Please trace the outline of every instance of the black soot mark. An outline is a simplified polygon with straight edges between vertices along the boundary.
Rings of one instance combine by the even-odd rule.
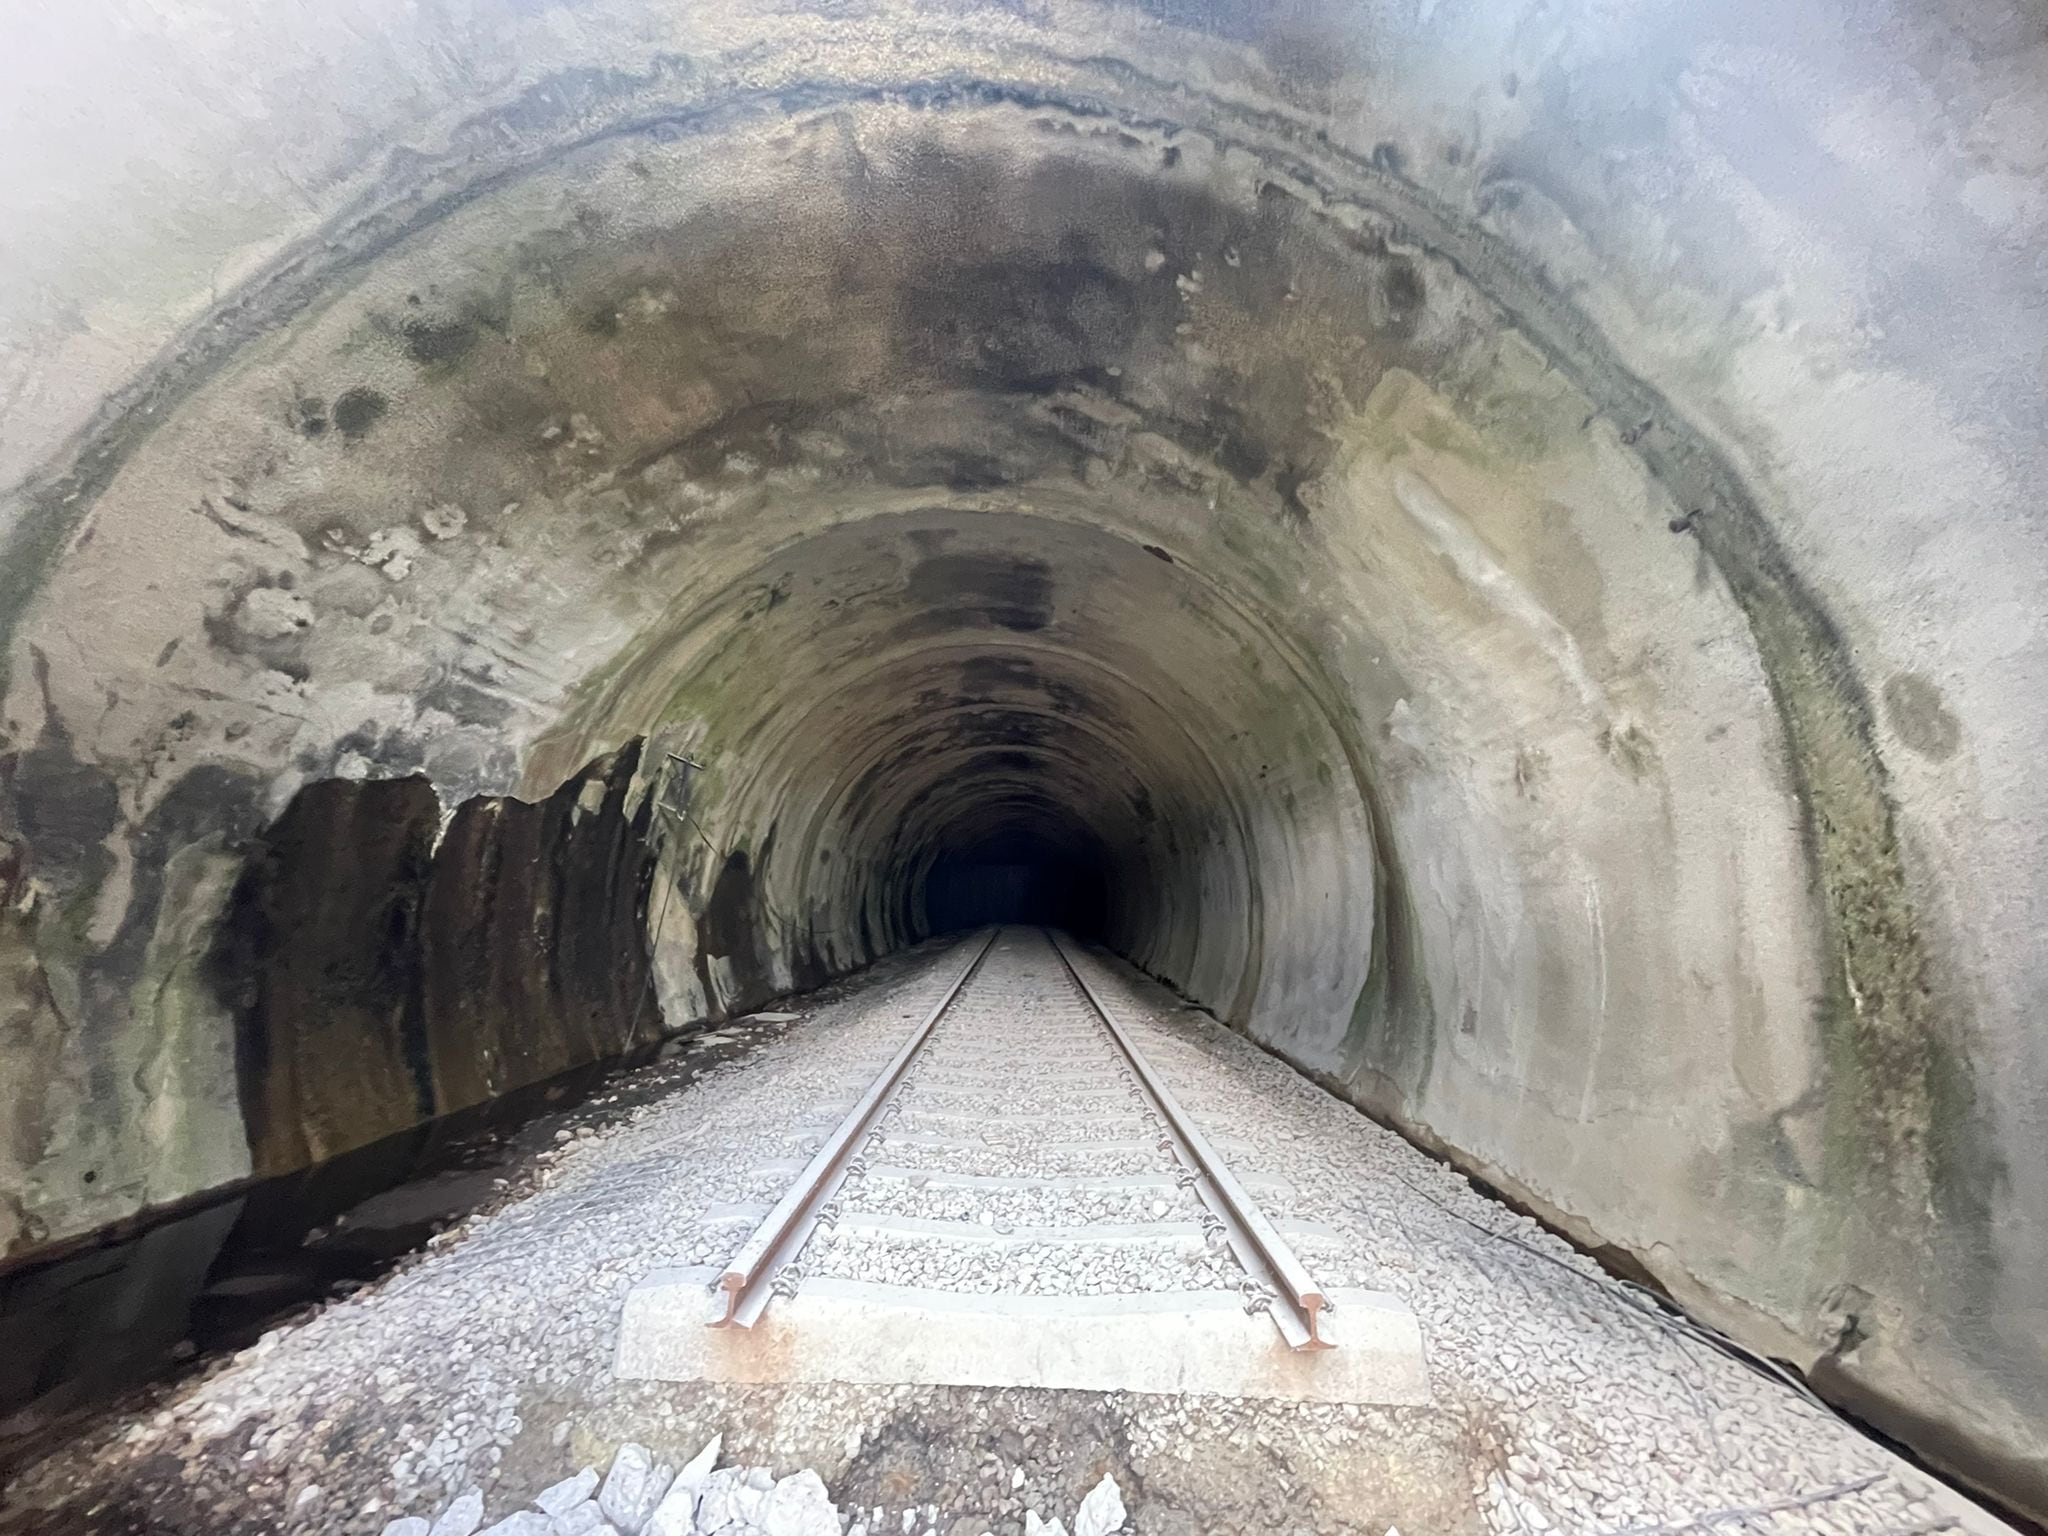
[[[389,403],[383,394],[372,388],[357,386],[346,391],[334,400],[331,412],[332,424],[350,441],[360,440],[387,412]]]
[[[475,328],[465,320],[414,316],[406,319],[400,327],[407,353],[414,362],[424,365],[452,363],[470,351],[477,339]]]
[[[1052,620],[1053,583],[1049,567],[1039,560],[960,552],[926,557],[912,568],[908,585],[909,598],[964,625],[1001,627],[1022,633],[1044,629]]]

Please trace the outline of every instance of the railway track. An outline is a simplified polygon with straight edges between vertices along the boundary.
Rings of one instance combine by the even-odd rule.
[[[1133,1315],[1144,1315],[1147,1299],[1198,1292],[1231,1292],[1248,1312],[1268,1314],[1288,1348],[1305,1352],[1330,1348],[1324,1322],[1333,1304],[1210,1138],[1182,1109],[1090,974],[1092,963],[1046,931],[1010,927],[963,944],[955,978],[717,1276],[718,1328],[749,1329],[808,1278],[877,1284],[935,1299],[992,1295],[1130,1300]]]

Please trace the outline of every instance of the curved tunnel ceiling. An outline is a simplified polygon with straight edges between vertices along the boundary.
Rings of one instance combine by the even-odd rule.
[[[634,650],[536,758],[581,761],[606,742],[637,735],[678,742],[707,769],[692,784],[692,811],[705,825],[744,829],[734,846],[755,856],[762,901],[818,953],[784,953],[829,968],[916,937],[914,887],[939,852],[1006,826],[1054,827],[1105,855],[1125,897],[1113,938],[1172,974],[1200,979],[1207,994],[1251,1005],[1265,902],[1292,899],[1300,861],[1340,864],[1349,876],[1301,916],[1332,946],[1319,977],[1324,1011],[1348,1012],[1372,956],[1373,841],[1369,814],[1333,723],[1292,687],[1294,657],[1171,552],[1107,533],[1085,499],[1064,510],[929,507],[876,514],[798,540]],[[1147,903],[1180,903],[1184,920],[1168,922]],[[1310,830],[1326,848],[1300,846]]]
[[[1722,7],[1665,16],[1429,14],[1064,7],[833,16],[718,8],[657,22],[626,4],[539,7],[427,41],[477,65],[430,124],[383,100],[348,134],[321,123],[282,158],[326,167],[264,240],[191,232],[213,300],[155,363],[54,330],[34,354],[66,391],[22,390],[4,529],[6,950],[33,1109],[12,1110],[9,1233],[65,1234],[237,1176],[233,1012],[200,961],[250,838],[312,783],[425,774],[442,800],[552,793],[602,753],[648,741],[636,796],[675,795],[648,924],[670,1019],[741,1009],[924,936],[949,858],[1029,846],[1101,881],[1106,940],[1299,1066],[1587,1238],[1633,1254],[1686,1300],[1901,1430],[1957,1429],[1973,1474],[2048,1508],[2038,1453],[2048,1227],[2039,1161],[2039,865],[2000,828],[2038,825],[2039,788],[1977,753],[2036,740],[2040,540],[2012,510],[2042,436],[2026,391],[2025,216],[1936,285],[1933,255],[1896,252],[1869,164],[1750,142],[1752,87],[1795,116],[1804,97],[1745,47],[1849,74],[1905,142],[1962,141],[1922,98],[1872,87],[1897,60]],[[2001,106],[1969,142],[2024,182],[2035,117]],[[2006,103],[2003,34],[1958,9],[1981,95]],[[293,90],[251,84],[285,124]],[[362,140],[407,147],[364,171]]]

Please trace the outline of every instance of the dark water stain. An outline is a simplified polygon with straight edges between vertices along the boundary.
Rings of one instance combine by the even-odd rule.
[[[1897,674],[1887,681],[1882,691],[1886,712],[1896,734],[1907,747],[1935,761],[1944,761],[1953,756],[1961,744],[1961,725],[1947,708],[1939,690],[1923,677],[1910,672]]]
[[[1035,666],[1027,657],[982,654],[969,657],[960,666],[960,693],[986,697],[1008,689],[1035,689],[1042,686],[1042,679]]]
[[[1001,258],[944,269],[902,293],[902,327],[915,367],[940,379],[1010,393],[1044,395],[1073,386],[1106,366],[1122,363],[1140,333],[1148,310],[1162,309],[1159,300],[1097,259],[1078,254],[1062,259]],[[974,174],[954,165],[953,174]]]
[[[1033,710],[1004,708],[954,712],[945,720],[940,739],[942,746],[972,749],[1042,746],[1053,733],[1054,723],[1043,714]]]
[[[495,728],[506,725],[517,712],[517,707],[502,695],[479,685],[454,672],[443,672],[423,688],[417,699],[422,712],[431,709],[441,711],[459,722]]]
[[[350,441],[361,440],[388,411],[389,402],[381,392],[366,386],[358,386],[345,391],[334,400],[331,411],[331,418],[335,427]]]
[[[926,557],[911,568],[907,589],[910,599],[947,621],[946,627],[999,627],[1019,632],[1043,630],[1052,620],[1054,585],[1051,569],[1037,559],[961,552]]]
[[[1288,514],[1299,524],[1306,524],[1311,518],[1310,509],[1301,494],[1302,488],[1315,478],[1316,471],[1289,463],[1275,473],[1274,483]]]
[[[439,796],[421,775],[364,783],[334,780],[308,785],[252,844],[207,959],[208,976],[235,1019],[238,1086],[255,1170],[279,1175],[591,1060],[615,1057],[660,1020],[647,1010],[646,899],[653,872],[645,834],[652,809],[627,810],[638,744],[590,763],[541,803],[478,796],[458,807],[442,838]]]
[[[60,891],[95,886],[112,864],[103,844],[120,820],[119,792],[110,777],[97,766],[78,760],[69,732],[50,694],[48,658],[39,648],[31,647],[31,664],[45,700],[44,723],[34,745],[14,756],[5,778],[16,826],[33,850],[38,875]]]
[[[647,912],[655,871],[650,846],[651,802],[628,808],[641,748],[635,743],[590,764],[542,802],[476,800],[459,809],[438,852],[423,933],[423,1030],[433,1061],[437,1108],[452,1109],[551,1073],[567,1063],[613,1055],[659,1025],[646,952]]]
[[[1223,399],[1211,402],[1203,417],[1203,428],[1212,436],[1214,456],[1223,469],[1241,482],[1250,483],[1263,475],[1271,462],[1271,451],[1236,406]]]
[[[315,397],[303,396],[296,397],[287,413],[287,423],[296,431],[309,438],[315,438],[324,434],[329,427],[328,408],[325,402]]]
[[[696,966],[705,996],[717,1012],[723,1005],[746,1005],[770,991],[768,969],[759,931],[760,909],[754,873],[748,853],[742,849],[728,853],[703,911],[696,918],[697,945]],[[713,959],[725,961],[731,985],[715,985],[710,963]]]
[[[947,455],[947,461],[939,478],[948,489],[958,492],[972,492],[997,488],[1011,482],[1011,472],[1002,460],[993,456],[965,451],[956,451]]]
[[[399,330],[408,356],[415,362],[424,366],[452,364],[470,352],[478,341],[477,328],[467,320],[452,317],[442,318],[410,316],[401,323]]]
[[[1034,775],[1039,762],[1032,754],[1019,750],[995,750],[980,752],[965,764],[962,771],[965,776],[983,775],[998,776],[1008,773]]]
[[[209,972],[236,1019],[236,1071],[253,1166],[258,1175],[281,1174],[398,1130],[432,1112],[416,1066],[419,924],[440,816],[439,800],[425,776],[363,783],[333,779],[305,787],[259,840],[232,894],[209,958]]]
[[[1401,338],[1412,337],[1418,330],[1428,302],[1427,286],[1420,265],[1407,256],[1388,255],[1373,263],[1371,269],[1375,281],[1369,295],[1368,313],[1375,325],[1384,333]]]

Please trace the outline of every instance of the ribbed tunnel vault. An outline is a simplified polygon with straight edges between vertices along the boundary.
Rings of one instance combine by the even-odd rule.
[[[1892,16],[1871,33],[1740,8],[1290,7],[563,7],[479,2],[398,17],[366,3],[273,19],[224,5],[246,119],[191,108],[221,66],[194,41],[121,32],[95,75],[64,25],[23,44],[15,223],[42,233],[7,257],[0,724],[0,1237],[17,1263],[164,1203],[298,1167],[699,1020],[740,1013],[966,923],[1044,917],[1089,933],[1320,1081],[1665,1285],[1685,1303],[2017,1505],[2048,1511],[2042,988],[2040,526],[2044,115],[2039,31],[1989,0]]]
[[[548,743],[574,761],[618,736],[648,736],[663,748],[663,799],[681,904],[656,903],[668,1012],[689,1018],[838,972],[931,934],[987,919],[1043,917],[1075,925],[1242,1016],[1281,986],[1326,1018],[1347,1019],[1372,963],[1375,859],[1368,791],[1283,636],[1168,549],[1106,534],[1093,497],[1067,497],[1067,507],[882,510],[795,541],[711,603],[683,611],[594,693],[572,736]],[[1266,926],[1284,923],[1329,961],[1262,981]]]

